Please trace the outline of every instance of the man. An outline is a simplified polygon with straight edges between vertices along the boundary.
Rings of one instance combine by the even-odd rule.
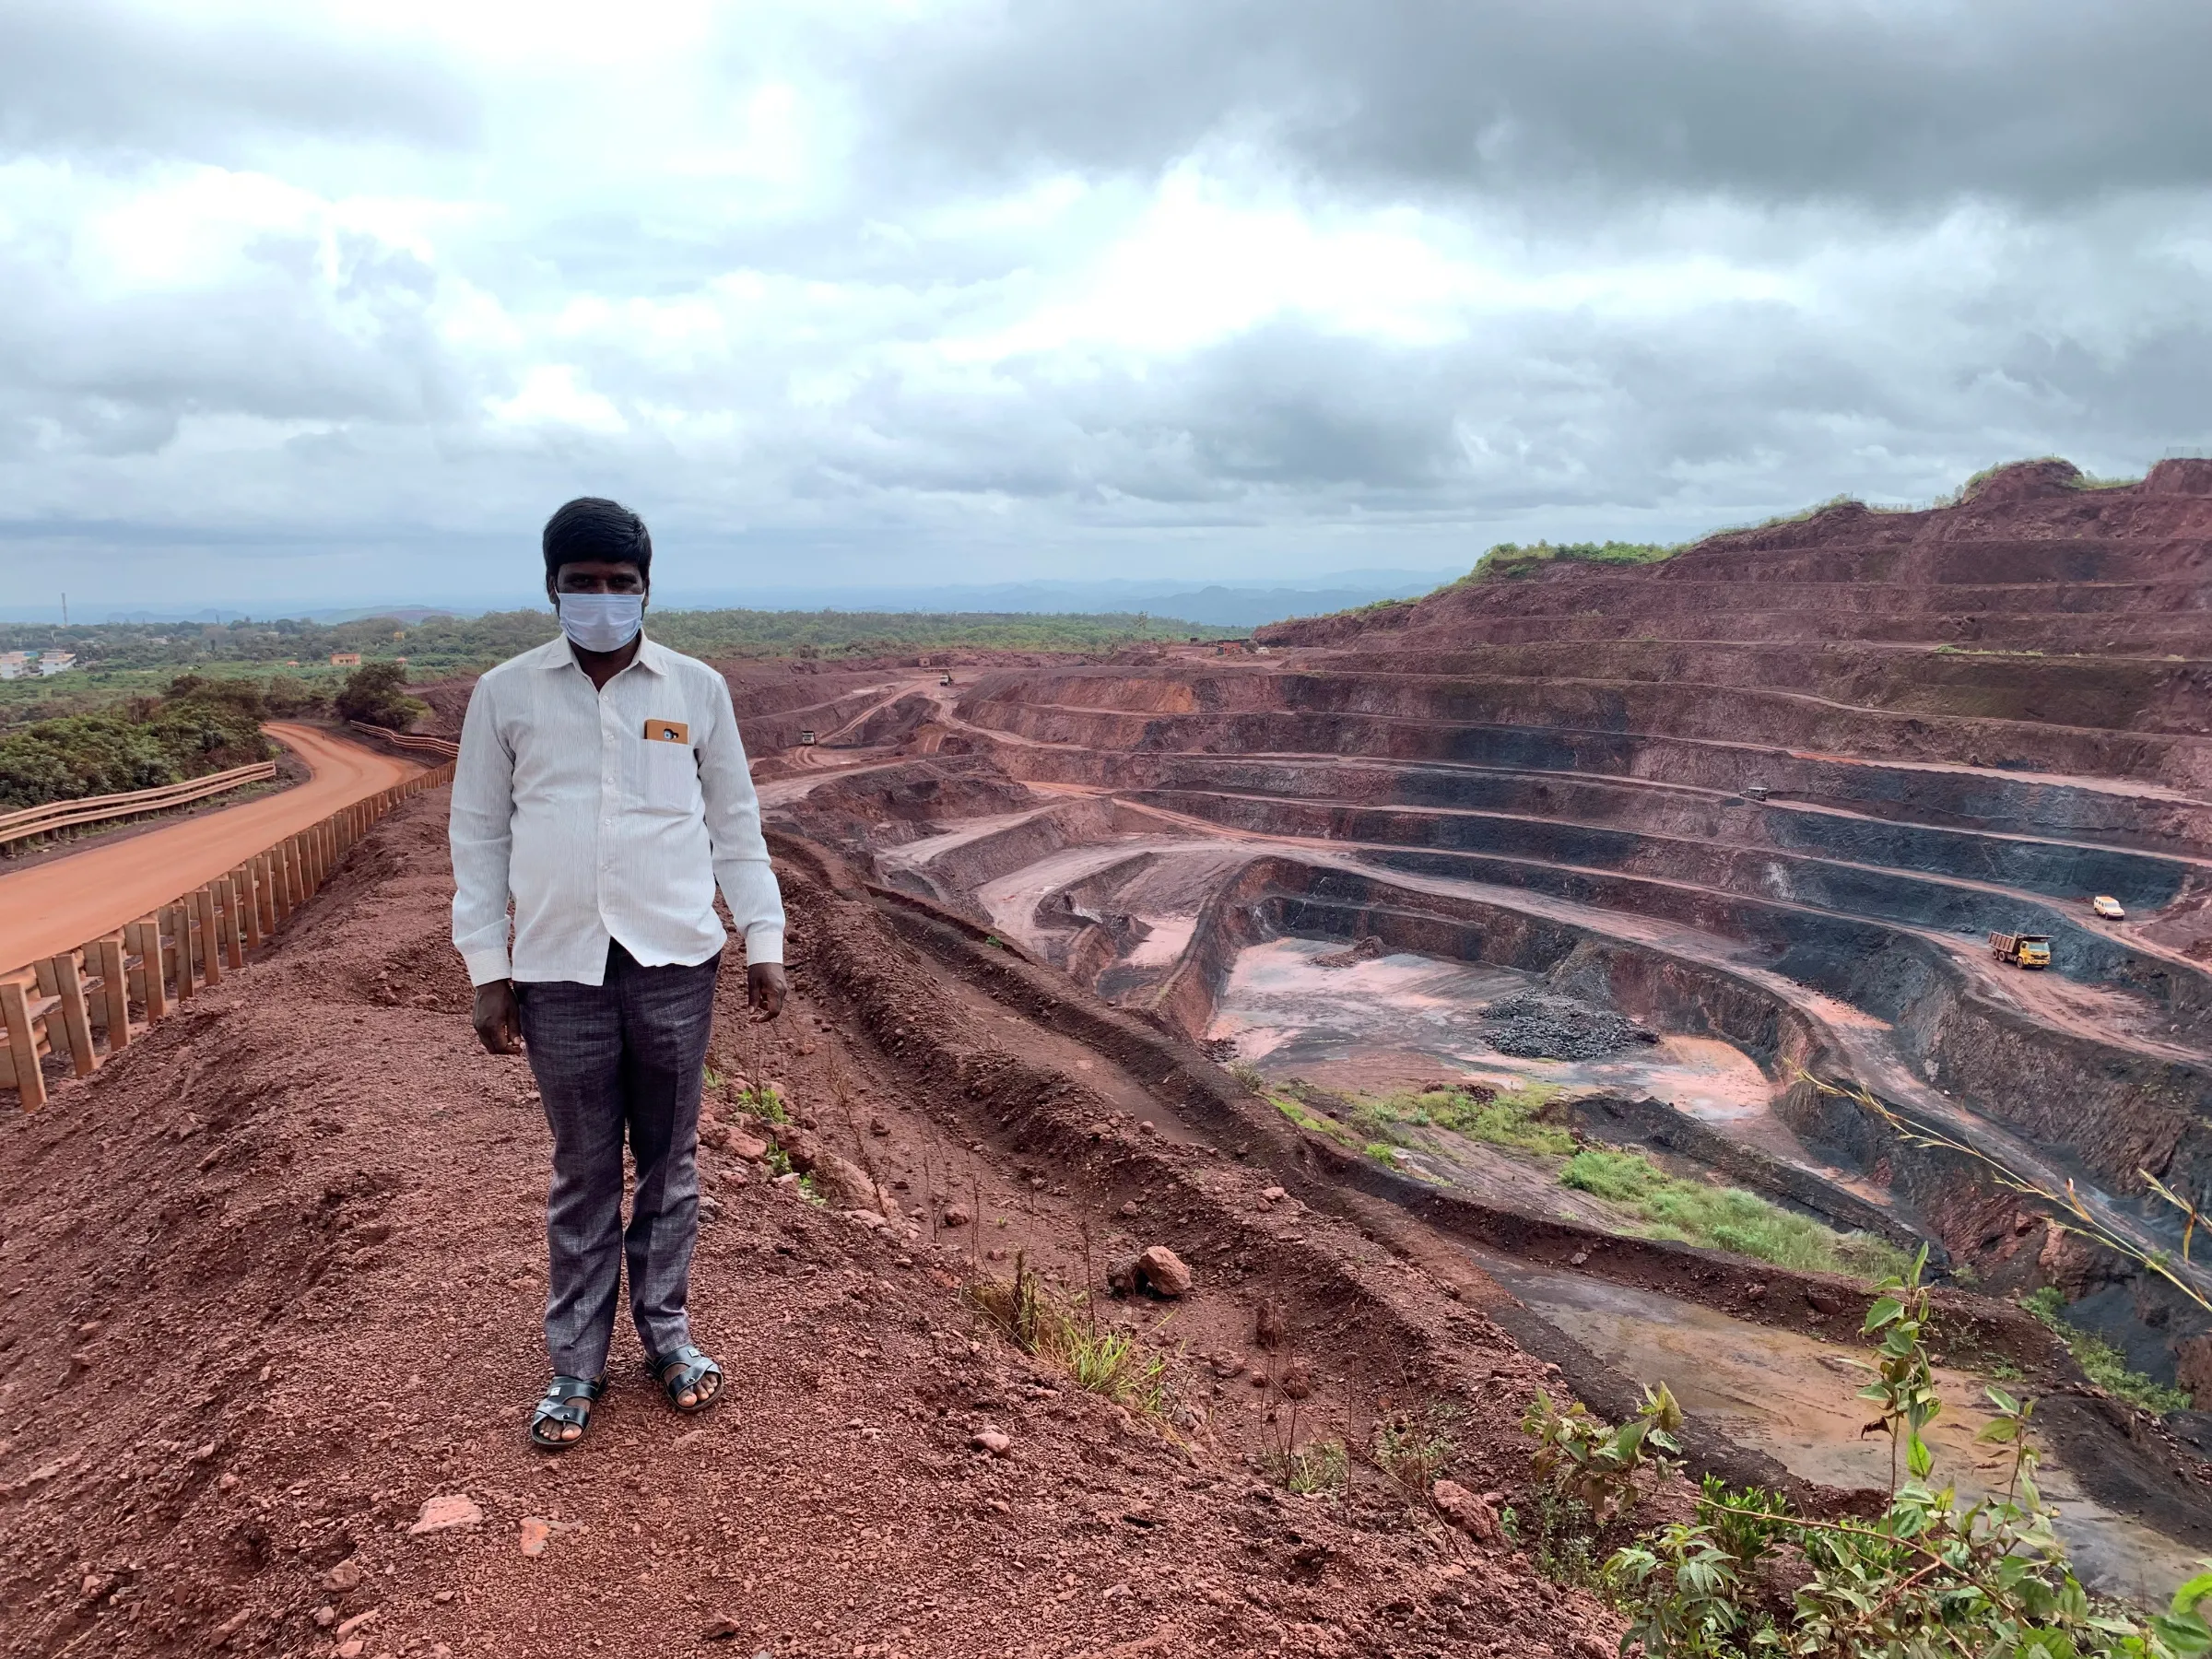
[[[747,947],[747,1002],[759,1019],[775,1019],[787,994],[782,958],[784,918],[726,682],[709,666],[649,641],[641,631],[653,547],[643,523],[615,501],[582,497],[558,510],[541,537],[547,585],[563,636],[494,668],[477,682],[465,721],[451,810],[454,938],[476,988],[474,1027],[488,1052],[511,1054],[526,1046],[553,1137],[547,1214],[550,1279],[544,1325],[554,1378],[532,1415],[530,1440],[556,1453],[579,1440],[604,1389],[621,1264],[627,1255],[632,1316],[651,1371],[679,1411],[703,1410],[720,1395],[722,1369],[692,1343],[686,1309],[698,1214],[696,1147],[702,1076],[724,933],[712,906],[717,881]],[[626,1135],[637,1174],[630,1223],[620,1224]]]

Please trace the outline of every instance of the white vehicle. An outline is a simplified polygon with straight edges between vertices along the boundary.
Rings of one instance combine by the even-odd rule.
[[[2124,919],[2125,912],[2114,897],[2100,895],[2092,899],[2092,910],[2100,917],[2114,921]]]

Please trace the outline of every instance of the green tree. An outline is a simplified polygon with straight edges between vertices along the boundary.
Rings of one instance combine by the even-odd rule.
[[[405,665],[392,663],[370,663],[353,671],[334,700],[339,717],[401,732],[429,711],[427,704],[406,694],[406,672]]]

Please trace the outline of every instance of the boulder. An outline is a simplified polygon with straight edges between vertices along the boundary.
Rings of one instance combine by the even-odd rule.
[[[903,1212],[895,1195],[871,1180],[861,1168],[835,1153],[818,1149],[808,1171],[816,1194],[834,1211],[869,1210],[885,1217],[903,1218]]]
[[[1163,1245],[1153,1245],[1142,1252],[1130,1267],[1129,1277],[1133,1288],[1146,1288],[1165,1299],[1179,1299],[1188,1294],[1194,1287],[1194,1279],[1191,1269],[1176,1253]]]
[[[411,1535],[418,1535],[478,1525],[485,1519],[479,1506],[465,1494],[441,1494],[426,1499],[421,1507],[418,1520],[407,1529]]]
[[[1497,1546],[1506,1542],[1496,1509],[1486,1497],[1479,1497],[1451,1479],[1438,1479],[1431,1488],[1431,1498],[1438,1511],[1448,1522],[1484,1544]]]

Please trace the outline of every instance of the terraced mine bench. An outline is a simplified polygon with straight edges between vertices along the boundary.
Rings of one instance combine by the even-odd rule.
[[[937,749],[888,747],[837,780],[781,780],[763,799],[772,818],[872,861],[877,880],[943,905],[1169,1029],[1224,1045],[1224,994],[1241,959],[1295,940],[1319,951],[1363,939],[1467,981],[1509,972],[1644,1022],[1667,1041],[1724,1047],[1763,1077],[1758,1112],[1712,1123],[1839,1182],[1837,1209],[1873,1191],[1900,1219],[2007,1289],[2061,1276],[2142,1363],[2186,1371],[2212,1396],[2212,1313],[2167,1281],[2066,1237],[2022,1257],[2013,1194],[1976,1156],[2080,1200],[2140,1252],[2179,1251],[2183,1225],[2152,1187],[2212,1193],[2212,460],[2171,461],[2127,487],[2093,486],[2063,462],[2000,468],[1938,510],[1881,512],[1853,502],[1705,541],[1635,569],[1557,559],[1468,578],[1419,601],[1263,629],[1264,662],[1198,648],[1140,661],[996,670],[934,697]],[[2049,935],[2051,972],[2023,976],[1989,961],[1990,933]],[[1309,997],[1313,1018],[1350,1030],[1363,1013],[1351,968],[1344,998]],[[1459,1053],[1430,1050],[1426,1076],[1482,1071],[1489,1059],[1470,1031]],[[1960,1156],[1918,1143],[1851,1091],[1972,1149]],[[2212,1275],[2180,1266],[2195,1291],[2212,1294]]]

